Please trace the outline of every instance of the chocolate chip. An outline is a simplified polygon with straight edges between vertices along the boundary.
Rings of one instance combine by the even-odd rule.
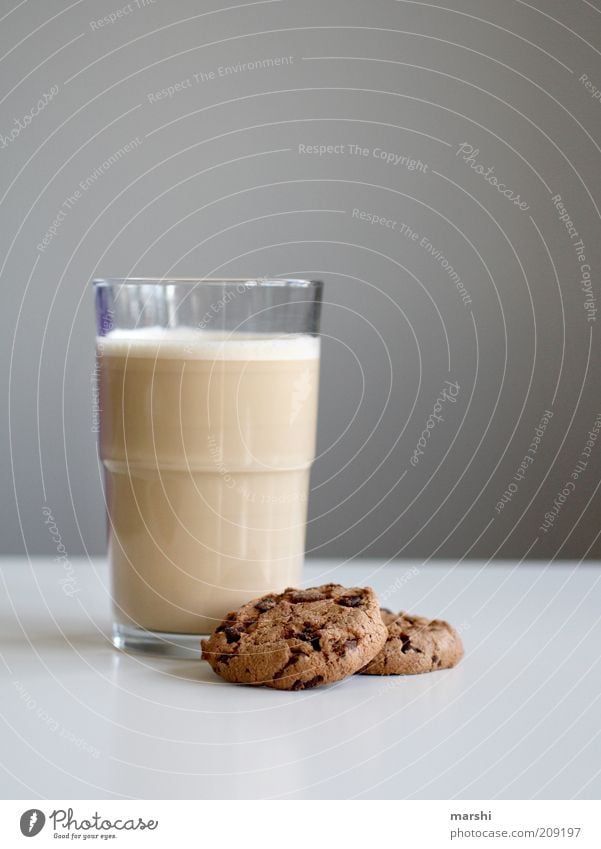
[[[433,664],[437,664],[438,663],[440,659],[439,658],[435,653],[433,656],[432,654],[432,662]]]
[[[305,590],[298,590],[291,593],[289,600],[292,603],[307,603],[325,600],[326,596],[321,592],[315,589],[309,589]]]
[[[256,604],[254,606],[261,614],[273,608],[276,604],[275,598],[271,597],[267,597],[262,599]]]
[[[300,680],[296,680],[290,689],[294,691],[298,690],[303,689],[303,682],[299,679]]]
[[[361,597],[362,596],[355,595],[351,596],[340,596],[336,601],[338,605],[347,607],[352,608],[356,607],[360,605],[362,600]]]
[[[310,625],[305,625],[303,632],[298,632],[294,635],[299,641],[310,643],[312,647],[315,651],[321,651],[320,635],[313,630]]]
[[[239,641],[241,636],[240,631],[234,627],[229,626],[224,629],[226,638],[228,644],[234,643]]]
[[[221,654],[217,659],[219,663],[228,664],[231,659],[232,656],[227,654]]]
[[[407,634],[402,633],[398,636],[402,643],[401,650],[403,654],[406,653],[412,649],[410,638]]]

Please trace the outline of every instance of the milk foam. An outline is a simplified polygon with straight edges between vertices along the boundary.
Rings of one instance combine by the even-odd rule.
[[[237,332],[219,332],[184,328],[145,327],[136,329],[119,329],[111,331],[107,336],[97,338],[97,349],[102,356],[184,359],[195,359],[245,361],[300,360],[319,358],[320,349],[320,338],[304,334],[269,335]]]

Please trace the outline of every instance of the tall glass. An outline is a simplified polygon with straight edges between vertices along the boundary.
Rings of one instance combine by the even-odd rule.
[[[320,281],[265,279],[95,279],[100,421],[100,455],[104,465],[108,514],[108,542],[114,614],[113,639],[117,647],[181,655],[198,652],[198,635],[212,631],[225,613],[253,597],[299,583],[303,563],[309,476],[315,450],[320,342],[318,335],[322,286]]]

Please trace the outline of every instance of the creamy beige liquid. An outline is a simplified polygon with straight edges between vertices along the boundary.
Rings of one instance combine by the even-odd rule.
[[[195,634],[211,631],[226,612],[255,596],[299,583],[303,560],[309,473],[315,450],[319,356],[319,339],[304,335],[273,338],[241,335],[217,338],[204,332],[154,329],[116,332],[98,340],[101,422],[100,454],[105,466],[109,521],[109,555],[112,567],[115,615],[118,622],[158,631]]]

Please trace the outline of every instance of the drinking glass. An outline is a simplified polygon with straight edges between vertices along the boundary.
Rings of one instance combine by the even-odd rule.
[[[198,636],[212,631],[226,613],[254,597],[300,583],[303,562],[310,468],[315,455],[320,346],[319,331],[322,282],[296,279],[113,278],[94,280],[97,324],[96,347],[100,418],[99,451],[104,468],[113,610],[113,643],[120,648],[183,656],[198,655]]]

